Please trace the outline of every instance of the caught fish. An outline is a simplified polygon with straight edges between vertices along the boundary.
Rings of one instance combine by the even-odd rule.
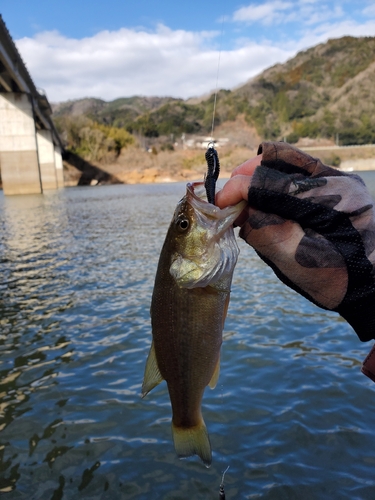
[[[143,397],[164,379],[167,383],[172,409],[172,432],[176,453],[181,458],[197,454],[207,467],[211,462],[211,448],[208,434],[201,412],[201,402],[206,385],[215,388],[219,375],[220,355],[223,328],[228,306],[232,277],[239,251],[234,235],[232,225],[247,203],[242,202],[235,206],[220,209],[205,200],[204,182],[188,183],[186,194],[177,206],[160,255],[151,305],[152,343],[146,364],[142,392]]]

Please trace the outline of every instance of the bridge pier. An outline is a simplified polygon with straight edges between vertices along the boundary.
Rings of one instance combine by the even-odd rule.
[[[57,189],[57,178],[55,164],[55,154],[54,145],[52,139],[52,133],[48,130],[37,130],[36,134],[38,150],[38,155],[42,188],[42,190]]]
[[[54,148],[55,165],[56,171],[57,184],[58,188],[60,188],[64,187],[63,167],[62,156],[62,152],[60,148],[60,147],[55,145]]]
[[[37,89],[0,14],[0,168],[4,195],[41,193],[48,189],[54,189],[64,186],[62,158],[63,145],[51,118],[52,110],[45,93],[42,89]]]
[[[62,158],[60,147],[54,145],[51,129],[36,129],[36,119],[30,94],[18,92],[0,93],[0,165],[4,194],[8,195],[17,194],[30,194],[41,193],[45,190],[54,189],[64,186]]]
[[[0,93],[0,165],[4,194],[23,194],[42,193],[42,188],[36,136],[34,113],[30,95],[21,92],[17,93],[6,92],[8,93]]]

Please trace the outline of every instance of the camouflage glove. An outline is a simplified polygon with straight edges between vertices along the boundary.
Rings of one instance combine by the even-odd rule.
[[[375,223],[373,201],[360,177],[344,173],[325,165],[319,160],[285,143],[264,142],[257,153],[263,153],[261,165],[256,168],[248,193],[247,221],[241,227],[240,236],[255,249],[260,256],[283,282],[320,307],[338,312],[354,329],[362,342],[375,338]]]

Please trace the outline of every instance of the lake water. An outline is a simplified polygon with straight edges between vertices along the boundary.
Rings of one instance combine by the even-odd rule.
[[[0,197],[0,296],[0,490],[4,499],[142,499],[218,499],[222,471],[230,466],[225,478],[226,499],[308,500],[373,500],[375,496],[375,384],[360,373],[360,366],[372,343],[362,344],[350,327],[334,313],[322,311],[282,285],[244,242],[239,241],[241,252],[235,275],[222,352],[221,375],[216,389],[205,393],[202,409],[213,447],[213,464],[208,470],[196,458],[180,461],[174,454],[170,426],[170,406],[165,383],[161,384],[142,401],[140,394],[144,366],[151,340],[149,307],[160,248],[176,204],[186,190],[183,184],[114,186],[67,189],[38,196]],[[375,173],[370,171],[365,179],[372,185]]]

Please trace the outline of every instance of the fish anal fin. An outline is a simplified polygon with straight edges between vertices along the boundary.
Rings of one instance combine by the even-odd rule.
[[[220,370],[220,357],[219,357],[217,362],[212,376],[210,381],[208,385],[211,388],[209,389],[214,389],[216,386],[219,378]]]
[[[230,295],[228,292],[228,294],[225,301],[223,315],[223,323],[222,327],[224,330],[224,325],[226,318],[229,306],[230,299]]]
[[[154,343],[152,343],[148,356],[145,368],[144,377],[142,387],[141,398],[145,397],[149,392],[161,382],[164,380],[159,370],[158,366],[155,352]]]
[[[191,427],[178,427],[172,423],[172,431],[175,450],[179,458],[186,458],[194,455],[198,455],[207,468],[211,465],[212,457],[210,441],[204,421],[202,418],[198,425]]]
[[[216,364],[213,374],[210,381],[208,385],[210,389],[214,389],[216,386],[219,378],[220,372],[220,357],[219,357]],[[228,310],[230,298],[230,297],[229,293],[225,301],[223,313],[223,323],[222,327],[224,328],[224,325]]]

